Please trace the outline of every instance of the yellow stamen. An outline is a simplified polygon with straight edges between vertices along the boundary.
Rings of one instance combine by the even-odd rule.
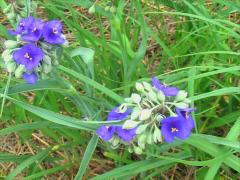
[[[180,131],[176,128],[171,128],[171,132],[174,133],[172,132],[177,132]]]
[[[37,29],[35,26],[32,32],[35,32]]]
[[[30,53],[25,53],[24,57],[30,60],[32,60],[32,59],[29,54]]]

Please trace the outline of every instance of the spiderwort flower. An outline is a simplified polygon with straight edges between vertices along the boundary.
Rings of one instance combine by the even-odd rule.
[[[186,108],[184,109],[176,108],[176,112],[178,116],[183,116],[181,117],[185,118],[185,122],[188,127],[190,130],[194,128],[195,126],[194,121],[192,117],[191,112],[195,110],[192,108]]]
[[[19,64],[21,64],[25,66],[26,70],[31,70],[37,66],[40,62],[43,59],[44,55],[43,51],[34,44],[32,43],[28,44],[23,46],[19,49],[13,52],[13,59]]]
[[[19,22],[16,28],[16,31],[12,30],[9,30],[9,34],[14,35],[18,35],[23,33],[27,31],[27,30],[31,25],[33,23],[34,19],[32,16],[30,16],[26,18],[22,18]]]
[[[29,74],[27,73],[23,73],[23,75],[22,75],[26,82],[30,84],[35,84],[37,82],[38,78],[39,77],[35,74],[37,73],[32,72],[34,73]]]
[[[43,36],[45,41],[51,44],[62,44],[66,41],[65,40],[62,36],[62,26],[60,21],[56,20],[51,20],[53,21],[46,22],[43,29]]]
[[[23,33],[21,37],[22,39],[23,40],[27,42],[34,42],[38,41],[41,37],[42,36],[42,32],[44,24],[41,20],[37,19],[33,21],[31,25],[31,26],[28,27],[26,33]]]
[[[160,83],[160,81],[155,77],[153,77],[152,80],[152,84],[157,90],[162,91],[165,95],[166,96],[175,96],[177,95],[179,91],[178,88],[170,86],[166,86]]]
[[[115,134],[119,136],[119,138],[126,142],[127,142],[131,141],[136,134],[136,128],[127,130],[128,129],[123,129],[122,127],[118,126],[100,126],[97,130],[96,132],[99,137],[105,141],[107,141],[111,139],[114,135]],[[119,107],[114,107],[108,114],[107,122],[108,121],[114,120],[118,120],[120,121],[125,119],[131,112],[131,110],[127,108],[125,112],[120,112],[120,111]]]
[[[161,131],[165,141],[168,143],[170,143],[174,141],[174,137],[176,137],[183,140],[188,138],[189,137],[191,133],[191,128],[190,130],[188,126],[186,123],[186,119],[181,115],[182,116],[172,117],[168,117],[162,120],[161,123],[162,124]]]

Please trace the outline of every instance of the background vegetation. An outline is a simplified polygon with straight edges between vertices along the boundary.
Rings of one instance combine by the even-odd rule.
[[[21,80],[13,78],[2,69],[0,82],[1,110],[2,114],[0,124],[0,174],[3,179],[12,179],[16,176],[20,179],[39,179],[43,177],[47,179],[82,179],[127,179],[131,178],[136,179],[238,179],[240,170],[239,158],[240,110],[240,68],[239,64],[240,32],[240,2],[236,0],[213,0],[205,1],[181,0],[177,1],[167,0],[134,0],[130,1],[116,0],[112,2],[106,0],[93,2],[88,0],[37,0],[38,6],[37,16],[46,19],[60,19],[64,25],[64,32],[69,42],[69,47],[64,50],[64,56],[60,65],[49,80],[40,81],[35,85],[27,85]],[[188,91],[190,98],[197,109],[194,115],[196,122],[195,133],[187,140],[149,146],[144,154],[139,156],[130,153],[123,147],[117,150],[111,149],[109,145],[98,139],[94,132],[106,117],[106,112],[129,95],[136,81],[144,80],[149,81],[153,74],[164,82]],[[0,20],[1,42],[9,38],[7,31],[10,26],[6,17],[2,12]],[[0,1],[2,7],[6,4]]]

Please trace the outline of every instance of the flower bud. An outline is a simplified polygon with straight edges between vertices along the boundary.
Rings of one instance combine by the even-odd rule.
[[[142,83],[136,82],[135,86],[136,90],[140,92],[144,91],[144,85],[143,87]]]
[[[111,144],[113,148],[117,148],[120,142],[120,139],[119,138],[115,136],[115,138],[114,136],[111,140]]]
[[[5,48],[8,49],[12,49],[17,47],[18,46],[18,42],[13,40],[6,40],[4,43]]]
[[[180,101],[184,101],[182,100],[186,99],[187,95],[187,92],[183,90],[180,90],[177,95],[175,99],[175,101],[179,102]]]
[[[133,120],[128,120],[126,121],[125,121],[122,127],[124,129],[132,129],[136,127],[140,122],[132,121]]]
[[[136,134],[141,134],[147,129],[148,125],[149,124],[142,124],[144,125],[139,125],[139,126],[136,131]]]
[[[15,71],[15,77],[17,78],[21,78],[23,73],[26,71],[24,65],[19,65]]]
[[[140,112],[139,120],[142,120],[140,121],[148,119],[152,116],[151,115],[152,111],[149,109],[145,109]]]
[[[16,63],[12,61],[13,62],[9,62],[6,64],[6,68],[9,73],[10,71],[10,73],[15,71],[16,67]]]
[[[160,129],[156,127],[154,130],[153,137],[153,139],[155,143],[160,142],[162,142],[162,138]]]
[[[189,107],[189,105],[185,103],[181,102],[179,103],[175,103],[175,105],[177,108],[184,109]]]
[[[133,93],[131,96],[132,101],[137,104],[140,103],[141,99],[141,96],[139,94]]]
[[[137,107],[135,107],[132,112],[131,115],[131,120],[134,120],[138,118],[140,113],[140,109]]]
[[[111,6],[109,10],[111,13],[115,13],[116,12],[116,8],[113,6],[112,7]]]
[[[152,91],[149,91],[148,95],[151,100],[155,102],[157,102],[157,95],[154,91],[150,90]]]
[[[51,72],[52,68],[52,66],[48,64],[43,63],[42,66],[43,72],[47,74],[50,72]]]
[[[151,91],[152,90],[152,86],[148,83],[147,82],[143,82],[143,84],[144,88],[148,91]]]
[[[90,14],[94,14],[96,9],[95,6],[95,4],[94,4],[89,8],[88,13]]]
[[[119,113],[125,113],[127,109],[127,105],[125,104],[121,104],[118,109]]]
[[[13,12],[8,13],[6,14],[8,19],[10,20],[14,20],[16,16],[17,15]]]
[[[132,103],[133,102],[131,98],[126,98],[123,100],[127,103]]]
[[[141,149],[145,149],[146,139],[146,134],[140,134],[142,135],[138,136],[138,145]]]
[[[51,64],[51,58],[47,55],[45,55],[43,59],[43,62],[49,65]]]
[[[147,141],[145,141],[149,144],[152,144],[153,142],[153,138],[151,133],[150,131],[147,135]]]
[[[11,9],[12,8],[12,4],[8,4],[3,10],[4,15],[5,14],[8,13]]]
[[[142,149],[140,147],[136,146],[135,145],[133,149],[136,154],[141,155],[142,153]]]
[[[163,92],[162,91],[158,91],[157,96],[160,102],[164,102],[165,100],[165,96]]]

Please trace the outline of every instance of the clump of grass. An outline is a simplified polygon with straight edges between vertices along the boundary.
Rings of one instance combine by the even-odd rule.
[[[48,19],[57,18],[62,20],[71,43],[69,48],[65,49],[64,57],[54,77],[48,80],[41,81],[35,85],[27,85],[13,78],[6,92],[7,74],[2,72],[0,83],[1,87],[0,92],[2,98],[5,91],[5,100],[1,120],[5,125],[0,131],[0,137],[16,132],[20,138],[18,142],[22,145],[27,142],[33,153],[27,156],[0,153],[0,162],[16,162],[16,168],[9,173],[1,176],[11,179],[24,172],[25,179],[50,178],[51,174],[58,173],[59,177],[63,177],[79,179],[83,178],[104,179],[132,178],[141,179],[148,178],[207,179],[221,178],[236,179],[240,170],[238,154],[240,148],[238,141],[240,124],[239,87],[240,83],[239,48],[239,2],[233,2],[217,1],[203,2],[157,0],[153,1],[123,1],[117,0],[110,4],[106,1],[98,1],[94,4],[90,1],[70,1],[60,0],[42,1],[36,1],[44,14]],[[162,81],[188,91],[190,98],[197,109],[194,116],[197,123],[195,133],[186,141],[177,141],[172,144],[160,144],[149,147],[143,156],[130,155],[126,149],[113,150],[97,138],[95,131],[99,125],[106,117],[106,111],[129,95],[135,82],[143,80],[149,81],[152,75],[157,75]],[[47,144],[39,146],[32,136],[40,131],[41,137]],[[5,26],[0,25],[1,38],[8,38]],[[89,14],[88,9],[94,6],[95,10],[94,14]],[[114,7],[116,11],[109,11],[106,6]]]

